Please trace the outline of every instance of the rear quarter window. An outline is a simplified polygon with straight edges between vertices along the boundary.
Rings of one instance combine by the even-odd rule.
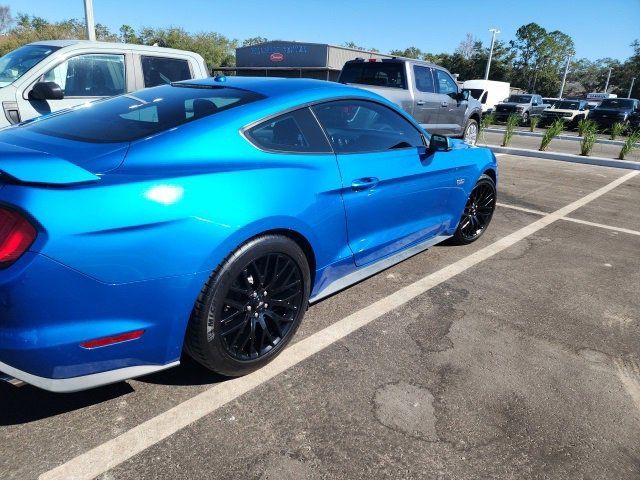
[[[190,79],[192,76],[188,61],[184,59],[171,58],[151,56],[142,56],[141,59],[145,88],[152,87],[173,82]]]
[[[404,64],[400,62],[355,62],[348,63],[344,66],[340,76],[340,82],[386,87],[399,88],[406,89],[406,83],[404,71]]]

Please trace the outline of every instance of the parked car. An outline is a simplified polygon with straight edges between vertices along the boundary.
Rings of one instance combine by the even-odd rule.
[[[628,126],[631,124],[632,115],[640,111],[640,100],[629,98],[609,98],[601,101],[600,105],[590,111],[588,118],[594,121],[602,128],[609,128],[615,123],[622,123]]]
[[[98,99],[174,81],[206,77],[209,73],[201,55],[191,52],[150,46],[75,40],[52,40],[31,43],[10,52],[0,58],[0,99],[5,113],[0,118],[1,127]]]
[[[176,366],[183,350],[205,366],[228,377],[242,375],[261,367],[281,352],[301,322],[308,305],[446,239],[459,244],[472,243],[486,231],[495,208],[497,165],[492,151],[424,131],[414,119],[386,99],[365,90],[320,80],[221,77],[162,85],[40,118],[0,130],[0,372],[47,390],[72,392]]]
[[[586,100],[559,100],[550,108],[545,109],[542,113],[540,123],[542,127],[550,124],[555,120],[560,119],[564,121],[568,127],[576,127],[579,121],[585,118],[589,112],[589,107]]]
[[[549,108],[555,105],[555,103],[563,99],[555,97],[543,97],[542,100],[546,108]]]
[[[471,96],[482,104],[482,113],[484,114],[493,112],[496,105],[508,97],[510,93],[510,83],[504,82],[478,79],[466,80],[463,84],[463,89],[469,90]]]
[[[512,114],[517,114],[520,118],[523,124],[528,124],[531,117],[540,116],[546,107],[540,95],[534,94],[512,94],[503,102],[499,103],[496,107],[496,120],[501,121],[505,121]]]
[[[476,144],[482,108],[480,102],[472,98],[467,91],[461,90],[451,74],[445,69],[431,63],[409,59],[394,58],[377,61],[373,59],[366,61],[359,59],[346,62],[339,76],[339,82],[360,87],[378,93],[401,107],[416,119],[422,127],[432,133],[462,137],[466,143]]]

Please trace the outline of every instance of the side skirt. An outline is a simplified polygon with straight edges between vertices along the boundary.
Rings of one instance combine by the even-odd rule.
[[[329,284],[322,290],[309,300],[310,304],[315,303],[335,293],[359,282],[415,255],[422,252],[434,245],[442,242],[451,236],[449,235],[440,235],[388,256],[368,265],[361,267]]]

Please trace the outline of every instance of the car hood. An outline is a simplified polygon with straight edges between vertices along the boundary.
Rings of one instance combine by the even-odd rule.
[[[526,103],[520,103],[504,102],[506,103],[501,103],[497,105],[504,106],[508,106],[512,107],[521,106],[527,106],[530,104]]]
[[[631,110],[625,109],[614,109],[600,108],[596,108],[591,111],[598,113],[615,115],[616,114],[629,114]]]
[[[12,159],[21,159],[25,161],[33,161],[34,156],[39,156],[39,162],[44,162],[48,159],[56,158],[69,164],[75,165],[92,174],[104,173],[115,169],[122,164],[129,147],[129,143],[96,143],[76,141],[37,133],[21,126],[16,126],[0,130],[0,159],[7,157],[2,154],[8,152]]]
[[[580,110],[566,109],[547,109],[542,113],[570,113],[572,114],[580,112],[578,111]]]

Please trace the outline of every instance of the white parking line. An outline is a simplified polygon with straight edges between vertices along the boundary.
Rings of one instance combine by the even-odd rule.
[[[640,231],[639,231],[593,222],[564,216],[560,220],[601,228],[628,234],[640,236]],[[547,212],[540,211],[499,202],[495,204],[500,207],[521,211],[542,216],[547,215]]]
[[[620,185],[640,172],[635,170],[619,178],[605,186],[566,206],[555,211],[436,272],[431,274],[344,318],[288,348],[278,357],[261,369],[247,376],[220,383],[161,414],[41,475],[39,480],[89,480],[119,465],[141,452],[200,419],[324,349],[353,332],[412,300],[453,277],[486,260]]]

